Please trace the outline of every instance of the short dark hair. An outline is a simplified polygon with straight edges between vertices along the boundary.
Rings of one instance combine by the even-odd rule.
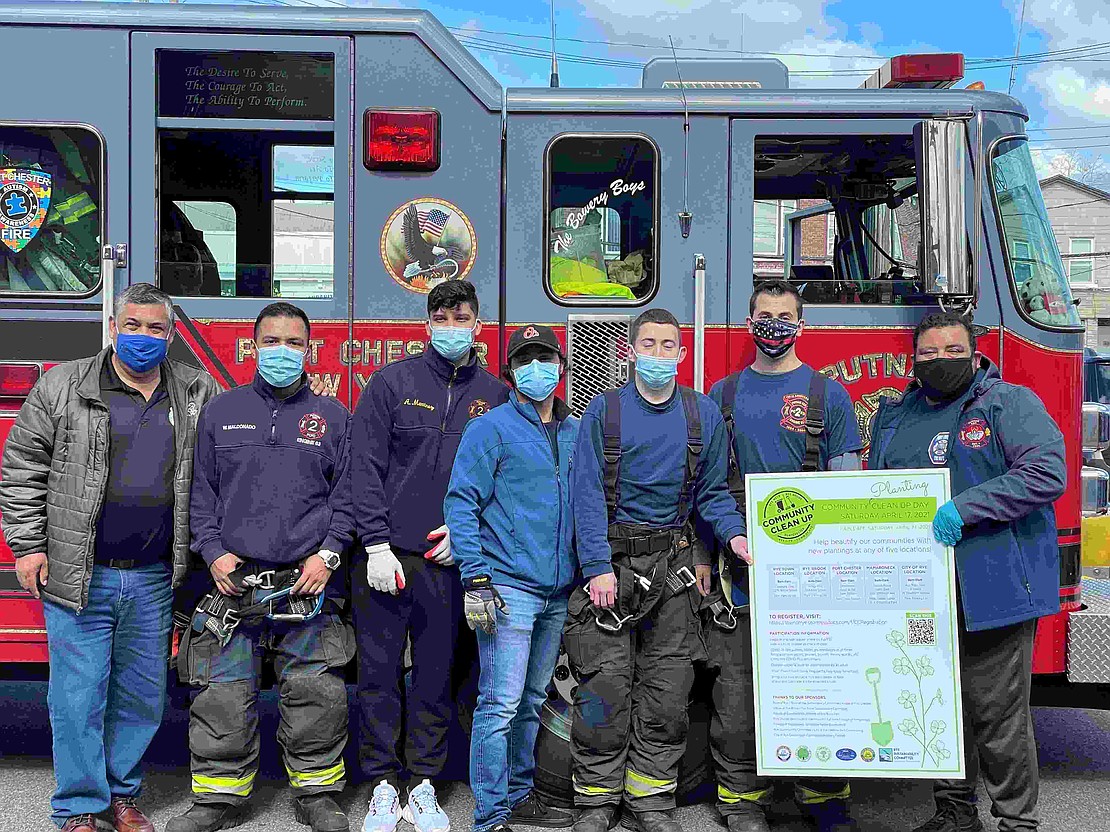
[[[783,279],[773,279],[757,283],[749,300],[749,315],[754,315],[757,298],[764,294],[776,297],[787,295],[794,297],[797,308],[797,316],[800,320],[803,316],[803,301],[800,293],[796,286]]]
[[[967,332],[970,348],[974,352],[976,348],[976,337],[971,319],[969,317],[950,312],[943,311],[927,315],[915,328],[913,334],[913,350],[915,355],[920,336],[924,333],[933,329],[958,326],[963,328]]]
[[[675,327],[678,331],[681,340],[681,328],[678,320],[669,310],[662,308],[654,308],[643,311],[633,322],[630,329],[629,341],[630,345],[635,345],[639,330],[644,324],[652,323],[670,325]]]
[[[254,326],[254,337],[257,339],[261,322],[268,318],[282,318],[299,319],[303,322],[306,332],[306,337],[310,335],[310,322],[306,312],[294,305],[284,301],[272,303],[263,308],[257,317]]]
[[[448,280],[434,287],[428,294],[427,309],[429,317],[435,312],[443,309],[454,310],[464,304],[469,304],[472,308],[476,317],[479,313],[479,303],[477,293],[473,284],[466,280]]]

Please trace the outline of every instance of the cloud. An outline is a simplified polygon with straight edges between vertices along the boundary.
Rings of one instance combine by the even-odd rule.
[[[1090,75],[1086,75],[1071,66],[1049,65],[1051,67],[1031,73],[1029,81],[1041,91],[1046,106],[1060,113],[1104,119],[1110,117],[1110,81]]]

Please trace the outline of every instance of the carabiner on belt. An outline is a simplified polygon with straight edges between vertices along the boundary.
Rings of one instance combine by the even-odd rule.
[[[633,617],[631,614],[621,617],[611,608],[605,608],[594,612],[595,620],[599,629],[609,632],[616,633],[620,631]],[[613,622],[603,621],[602,618],[606,613],[612,617]]]

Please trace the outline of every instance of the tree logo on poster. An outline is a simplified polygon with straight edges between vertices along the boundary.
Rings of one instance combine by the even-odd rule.
[[[805,493],[795,488],[784,488],[773,491],[759,507],[760,524],[771,539],[781,544],[796,544],[806,539],[813,530],[815,523],[814,503]]]

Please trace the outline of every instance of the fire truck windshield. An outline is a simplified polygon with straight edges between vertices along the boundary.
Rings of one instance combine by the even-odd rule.
[[[1023,138],[1009,138],[998,143],[992,159],[992,179],[998,214],[1003,234],[1010,277],[1019,310],[1033,322],[1044,327],[1081,327],[1081,321],[1072,299],[1069,285],[1046,211],[1027,141]]]

